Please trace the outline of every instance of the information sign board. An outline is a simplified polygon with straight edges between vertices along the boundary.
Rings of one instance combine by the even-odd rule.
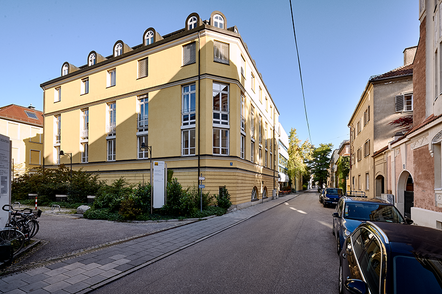
[[[11,184],[11,179],[10,181],[11,173],[11,142],[9,137],[0,134],[0,228],[5,227],[8,219],[8,212],[2,210],[3,205],[10,204],[11,196],[11,190],[10,192]]]

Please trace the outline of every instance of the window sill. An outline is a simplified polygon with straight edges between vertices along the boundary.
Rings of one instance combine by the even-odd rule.
[[[89,94],[89,92],[85,93],[81,93],[80,96],[83,96]]]
[[[148,77],[148,75],[141,77],[137,77],[137,80],[140,80]]]
[[[227,61],[215,60],[213,61],[216,63],[227,65],[230,65],[230,63],[227,59]]]
[[[117,85],[110,85],[112,86],[107,86],[106,89],[112,88],[116,86]]]
[[[190,125],[183,125],[181,126],[181,130],[186,129],[195,129],[196,127],[196,125],[194,124]]]
[[[180,67],[186,67],[187,66],[196,64],[196,61],[191,63],[185,64],[184,64]]]

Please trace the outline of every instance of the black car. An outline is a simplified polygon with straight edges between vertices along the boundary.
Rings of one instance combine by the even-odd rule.
[[[412,220],[405,220],[401,214],[394,205],[384,200],[374,198],[352,197],[345,196],[340,199],[336,208],[336,212],[332,214],[333,218],[333,234],[336,238],[337,252],[339,254],[345,240],[351,232],[363,222],[368,221],[381,221],[397,223],[412,223]]]
[[[343,196],[342,189],[338,188],[325,188],[321,194],[320,193],[320,197],[319,201],[324,205],[322,206],[326,207],[330,205],[335,205],[337,204],[339,199]]]
[[[367,222],[362,224],[347,237],[340,255],[339,278],[339,293],[395,293],[400,294],[413,293],[442,293],[442,231],[426,227],[383,222]]]

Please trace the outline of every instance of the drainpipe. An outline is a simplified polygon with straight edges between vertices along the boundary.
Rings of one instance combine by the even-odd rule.
[[[200,57],[200,32],[198,32],[198,82],[198,164],[197,181],[197,185],[198,183],[199,185],[200,169],[200,139],[201,141],[200,135],[200,131],[201,123],[200,119],[201,107],[200,108],[201,100],[200,98],[201,94],[201,89],[200,82],[201,84],[200,69],[201,60]],[[202,192],[198,185],[198,195]]]

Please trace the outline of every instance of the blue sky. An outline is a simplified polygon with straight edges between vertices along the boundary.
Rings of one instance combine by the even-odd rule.
[[[66,61],[77,66],[86,64],[87,55],[92,49],[104,56],[111,55],[114,43],[120,39],[130,46],[141,45],[143,31],[152,26],[162,35],[184,28],[185,17],[196,11],[202,19],[209,19],[211,12],[218,10],[226,16],[228,26],[237,26],[280,113],[280,121],[287,132],[296,127],[300,140],[309,139],[305,117],[291,20],[289,0],[266,1],[262,0],[253,1],[162,0],[137,1],[31,0],[0,0],[0,67],[1,105],[16,104],[26,106],[31,104],[41,111],[43,92],[39,85],[60,75],[61,66]],[[340,0],[336,1],[322,0],[312,1],[292,0],[312,142],[317,146],[321,143],[332,143],[336,149],[341,142],[349,137],[348,122],[370,76],[383,73],[403,65],[403,49],[417,45],[419,35],[418,0]]]

